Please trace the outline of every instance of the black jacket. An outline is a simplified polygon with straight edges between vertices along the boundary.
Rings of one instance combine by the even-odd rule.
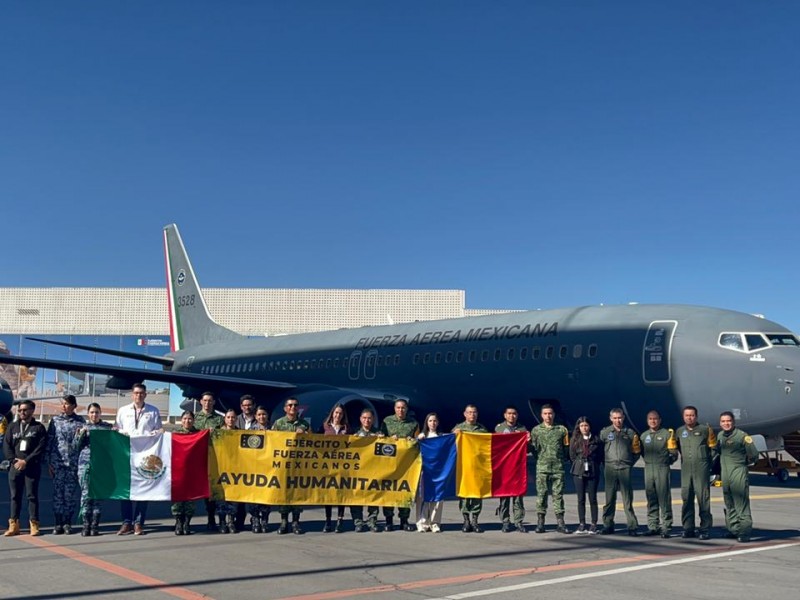
[[[5,458],[13,463],[13,459],[24,459],[27,463],[27,468],[34,468],[39,467],[44,457],[47,441],[47,429],[39,422],[33,419],[24,430],[24,438],[22,433],[24,424],[20,421],[13,422],[7,429],[3,441],[3,449]],[[20,450],[23,439],[27,442],[25,450]]]

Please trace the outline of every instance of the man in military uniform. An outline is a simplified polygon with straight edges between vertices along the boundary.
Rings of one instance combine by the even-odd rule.
[[[468,532],[483,533],[478,522],[483,502],[481,498],[460,498],[459,502],[459,506],[463,519],[462,531],[466,533]],[[461,431],[483,433],[488,433],[487,428],[478,422],[478,408],[474,405],[470,404],[465,407],[464,415],[465,421],[456,425],[452,431],[455,432]]]
[[[223,417],[215,413],[215,396],[213,392],[207,391],[202,394],[200,398],[201,410],[196,413],[194,421],[194,426],[198,431],[206,429],[210,430],[222,428],[223,422]],[[216,502],[210,498],[205,498],[204,502],[207,514],[207,531],[217,531],[217,525],[215,520],[216,508]]]
[[[748,465],[754,464],[758,457],[758,451],[750,436],[735,427],[735,418],[732,412],[726,411],[720,414],[721,431],[718,441],[724,502],[726,507],[726,525],[729,537],[735,537],[742,543],[749,542],[752,530],[752,521],[749,497],[749,476]]]
[[[677,458],[677,443],[672,429],[661,428],[661,417],[657,411],[651,410],[647,415],[648,430],[644,432],[641,438],[642,457],[645,463],[645,488],[647,503],[648,528],[644,535],[648,536],[659,535],[663,538],[669,538],[673,519],[670,480],[670,466]]]
[[[541,407],[541,423],[533,428],[531,432],[531,444],[537,457],[536,466],[536,483],[537,497],[536,502],[537,520],[536,533],[544,533],[548,494],[552,494],[553,506],[557,521],[557,531],[566,534],[571,533],[565,524],[564,517],[565,510],[563,497],[564,489],[564,461],[568,458],[569,442],[569,432],[563,425],[555,425],[555,411],[551,405],[546,404]]]
[[[374,426],[375,416],[371,409],[365,407],[360,416],[360,428],[352,434],[358,437],[380,437],[384,434]],[[363,506],[351,506],[351,515],[353,519],[356,533],[363,533],[366,529],[364,519]],[[368,506],[368,527],[371,532],[380,532],[377,522],[378,512],[378,506]]]
[[[408,404],[406,399],[397,399],[394,404],[394,414],[385,418],[380,428],[384,436],[391,437],[395,440],[401,439],[414,440],[419,433],[419,424],[415,419],[408,417]],[[409,524],[410,507],[398,507],[398,514],[400,521],[400,529],[407,531],[416,531],[416,526]],[[394,507],[383,507],[383,512],[386,522],[386,531],[393,531]]]
[[[606,502],[603,509],[603,529],[600,534],[614,534],[614,520],[616,509],[617,491],[621,492],[624,510],[627,522],[628,536],[638,536],[638,521],[633,510],[633,492],[631,478],[631,468],[638,458],[641,451],[639,436],[632,429],[624,427],[624,413],[620,407],[610,410],[610,417],[611,425],[603,429],[600,434],[600,438],[604,445],[604,460],[605,492]]]
[[[513,531],[510,520],[512,507],[513,505],[513,519],[517,532],[526,533],[527,531],[523,523],[525,515],[524,501],[524,495],[512,497],[500,497],[499,511],[502,522],[502,531],[506,533]],[[495,428],[495,433],[508,433],[525,432],[530,442],[530,435],[527,431],[526,427],[518,422],[518,411],[516,407],[509,405],[503,410],[504,421],[498,424]]]
[[[683,538],[694,538],[697,534],[700,540],[709,540],[709,532],[712,525],[712,517],[710,505],[710,475],[712,463],[717,451],[717,441],[713,429],[707,424],[699,424],[697,420],[698,414],[695,406],[686,406],[683,410],[684,425],[677,429],[676,438],[681,457],[681,482]],[[695,530],[694,499],[696,495],[700,522],[698,535]]]
[[[304,419],[299,416],[299,401],[295,398],[287,398],[284,404],[284,408],[285,416],[276,420],[271,430],[301,433],[307,433],[310,429],[310,424]],[[304,533],[300,525],[300,516],[302,509],[298,506],[282,505],[278,507],[281,518],[281,523],[278,529],[278,534],[287,534],[289,529],[288,516],[291,511],[292,516],[292,532],[299,535]]]
[[[49,467],[49,473],[53,480],[54,534],[70,534],[75,513],[80,500],[80,488],[78,476],[78,460],[79,448],[76,441],[78,431],[85,425],[85,419],[75,413],[77,401],[74,395],[68,394],[61,399],[62,414],[54,416],[48,427],[48,441],[46,453],[46,461]]]

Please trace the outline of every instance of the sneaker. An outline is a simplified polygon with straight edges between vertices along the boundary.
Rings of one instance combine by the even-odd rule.
[[[575,533],[580,535],[587,534],[589,533],[585,525],[586,524],[579,524],[579,525]]]
[[[131,524],[127,523],[123,523],[119,530],[116,534],[122,536],[131,534],[133,531]]]
[[[596,524],[591,524],[589,528],[588,533],[591,535],[595,535],[598,533],[597,526]]]
[[[142,525],[138,523],[134,523],[134,535],[140,536],[145,534]]]
[[[417,532],[424,532],[426,529],[426,524],[422,521],[418,521],[416,524],[416,528]]]
[[[439,525],[435,523],[432,523],[430,527],[430,531],[434,533],[440,533],[441,531],[441,529]]]

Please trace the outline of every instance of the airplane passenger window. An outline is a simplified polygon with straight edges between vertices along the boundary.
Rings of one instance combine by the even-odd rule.
[[[555,351],[554,346],[547,346],[546,349],[545,354],[545,358],[548,359],[552,359],[554,355]]]
[[[777,334],[766,334],[768,339],[773,345],[780,346],[800,346],[800,341],[793,335],[789,333],[779,333]]]
[[[475,362],[477,354],[475,350],[470,350],[468,358],[469,362]]]
[[[423,364],[428,364],[430,361],[430,354],[429,352],[425,352],[423,356]]]
[[[332,360],[331,358],[327,358],[325,362],[325,367],[329,369],[330,367],[331,369]]]
[[[578,344],[576,344],[573,348],[573,358],[577,359],[581,357],[582,355],[582,345]]]
[[[312,369],[316,369],[317,365],[317,361],[316,359],[312,359],[311,362],[311,367]]]
[[[333,362],[333,368],[338,368],[339,364],[339,358],[335,358]]]
[[[533,360],[537,360],[540,358],[541,354],[541,348],[537,346],[534,346],[532,350],[532,358]]]
[[[394,364],[395,366],[399,366],[400,362],[400,355],[398,354],[397,353],[394,357]]]
[[[270,361],[268,367],[268,369],[270,372],[274,370],[274,362],[272,361]]]
[[[376,366],[378,366],[379,367],[383,365],[384,356],[379,356],[377,357]]]
[[[440,352],[436,352],[434,356],[434,362],[435,364],[439,364],[441,361],[441,354]]]
[[[463,351],[458,351],[456,354],[456,362],[459,363],[463,362],[464,355]]]
[[[369,355],[367,358],[367,366],[372,367],[375,360],[375,356],[373,355]]]
[[[596,357],[598,352],[598,348],[597,344],[591,344],[588,349],[588,358],[592,358]]]
[[[507,360],[514,360],[515,350],[514,348],[509,348],[507,352]]]
[[[765,338],[760,334],[745,334],[745,338],[749,351],[757,350],[763,348],[770,346],[769,345]]]
[[[481,353],[481,362],[486,362],[488,359],[489,355],[489,351],[487,350],[483,350]]]
[[[721,333],[719,340],[719,345],[725,348],[729,348],[735,350],[744,350],[744,346],[742,340],[741,334],[737,333]]]
[[[495,361],[499,361],[501,359],[502,355],[502,350],[498,348],[499,349],[495,349],[494,355],[494,359]]]
[[[412,363],[413,365],[417,365],[419,363],[419,359],[420,357],[418,353],[413,354]]]
[[[294,370],[295,368],[295,361],[293,360],[289,362],[289,370]]]
[[[520,353],[519,356],[520,360],[526,360],[528,355],[528,347],[524,347],[520,349]]]
[[[568,353],[568,348],[566,345],[562,345],[559,350],[559,358],[563,359],[567,357]]]
[[[447,363],[451,363],[453,359],[453,353],[452,351],[448,351],[445,356],[445,362]]]
[[[344,358],[342,361],[342,367],[346,369],[348,368],[349,360],[348,358]]]

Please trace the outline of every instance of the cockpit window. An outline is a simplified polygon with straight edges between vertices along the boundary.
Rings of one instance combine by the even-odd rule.
[[[745,339],[749,350],[752,351],[767,347],[770,345],[765,338],[760,334],[745,334]]]
[[[737,333],[723,333],[720,335],[719,344],[720,346],[737,350],[745,350],[743,343],[741,334]]]
[[[790,333],[776,333],[774,334],[766,334],[768,339],[773,345],[780,346],[800,346],[800,342],[797,337]]]

